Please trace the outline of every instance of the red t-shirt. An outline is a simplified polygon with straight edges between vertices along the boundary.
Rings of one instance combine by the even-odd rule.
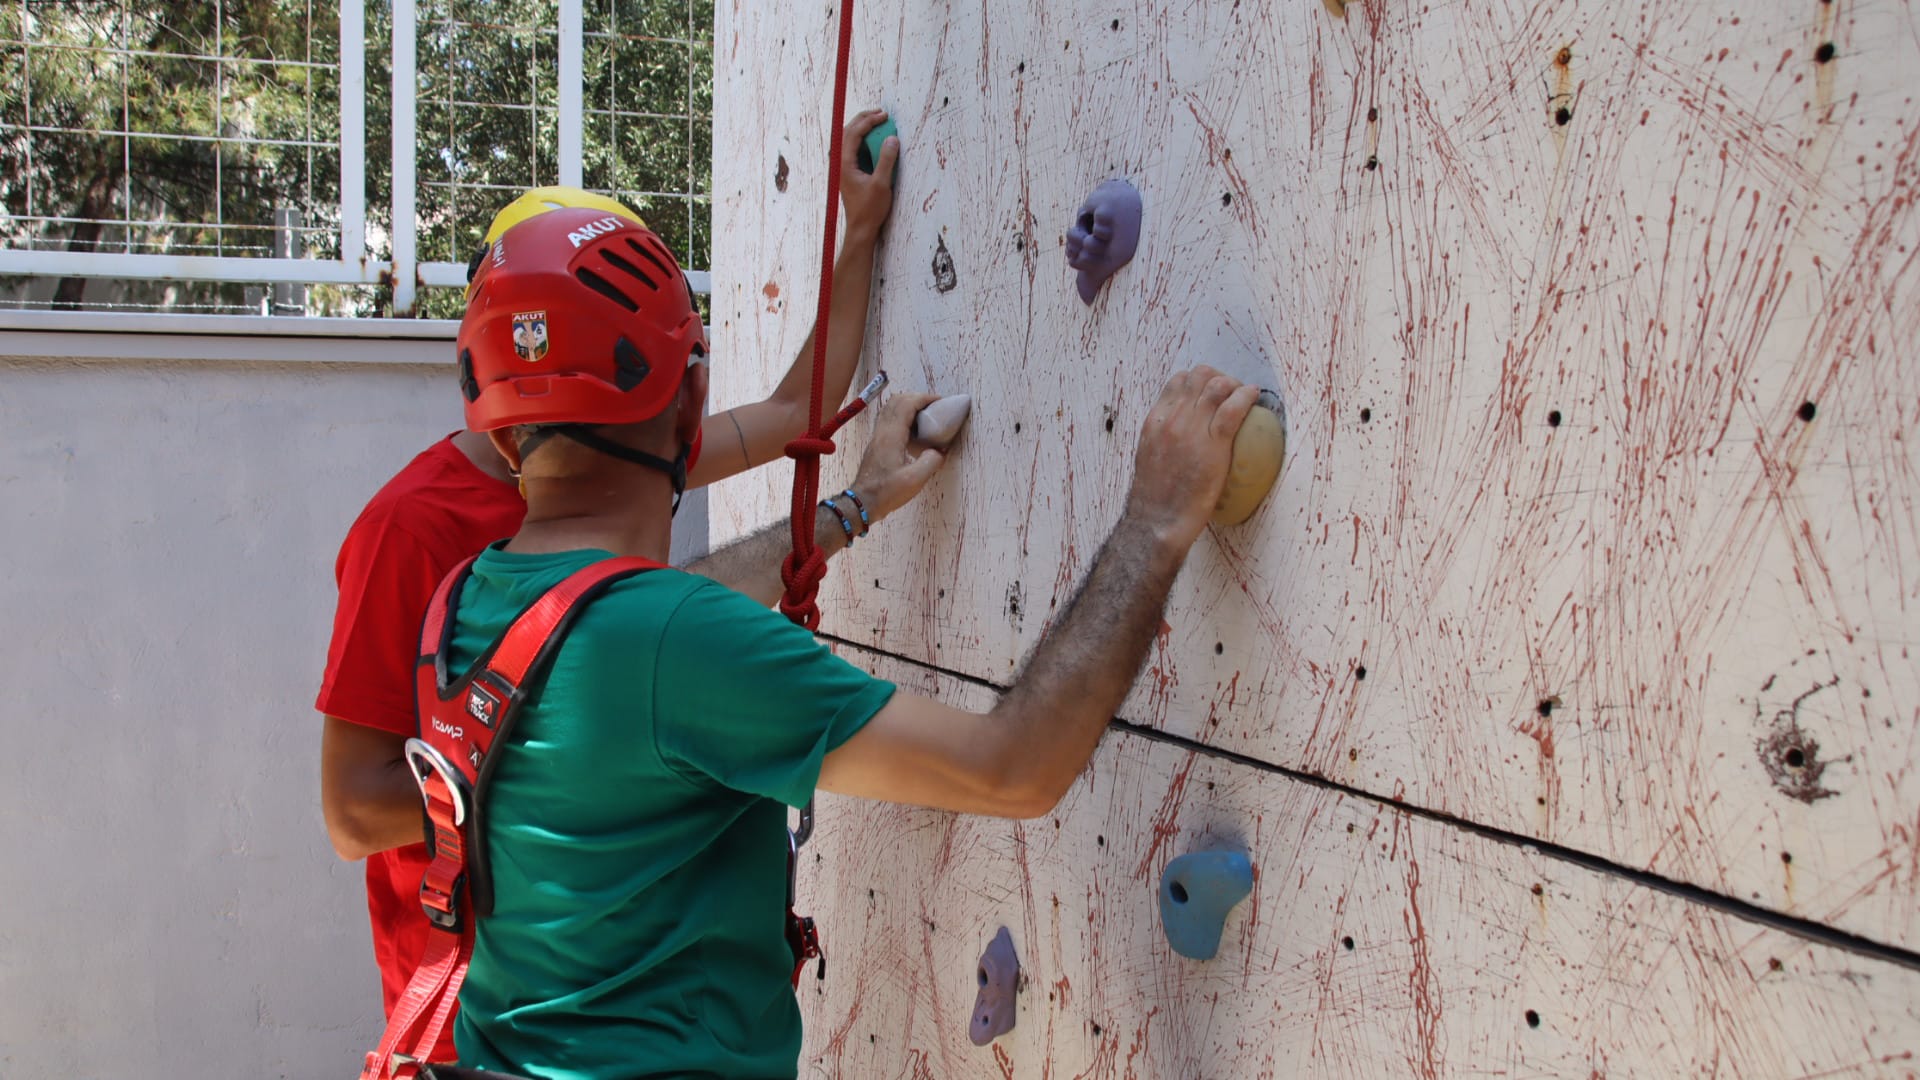
[[[415,668],[424,613],[438,582],[461,560],[518,531],[526,509],[514,486],[481,472],[448,437],[418,455],[374,496],[346,534],[336,564],[338,599],[327,664],[316,706],[322,713],[398,735],[416,735]],[[424,843],[377,853],[367,859],[366,882],[374,945],[388,1016],[424,956],[430,930],[417,899],[427,861]],[[451,1022],[433,1060],[454,1060]]]

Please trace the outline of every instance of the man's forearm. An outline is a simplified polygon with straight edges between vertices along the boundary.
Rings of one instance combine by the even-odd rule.
[[[826,353],[826,373],[823,411],[831,416],[847,398],[860,356],[869,309],[877,233],[849,231],[836,260]],[[772,395],[777,399],[798,403],[803,416],[810,399],[812,360],[816,328],[807,336],[796,359]]]
[[[689,476],[690,487],[701,487],[779,458],[788,443],[806,432],[811,386],[813,335],[811,331],[790,368],[767,398],[708,417],[703,426],[706,441],[701,458]],[[829,416],[845,402],[862,349],[871,285],[875,241],[868,234],[849,239],[837,260],[822,410]]]
[[[341,853],[348,858],[357,858],[410,844],[422,843],[424,837],[421,795],[418,786],[402,762],[377,787],[366,790],[350,813],[353,824],[344,834],[335,836],[336,849],[354,850],[354,854]]]
[[[687,572],[710,578],[769,607],[775,604],[784,590],[780,572],[781,565],[791,548],[791,523],[780,521],[692,562],[684,568]],[[848,542],[844,530],[832,512],[822,507],[815,507],[815,545],[829,557],[846,547]]]
[[[323,815],[331,842],[342,859],[352,860],[423,840],[422,797],[403,756],[405,737],[330,716],[325,717],[322,742],[321,792]]]
[[[1072,784],[1131,687],[1160,625],[1170,589],[1185,559],[1186,547],[1170,543],[1130,516],[1123,516],[1108,538],[1082,586],[1058,622],[1043,636],[1019,678],[994,709],[994,718],[1007,721],[1009,760],[1015,764],[1010,778],[1016,786],[1040,790],[1055,798]]]

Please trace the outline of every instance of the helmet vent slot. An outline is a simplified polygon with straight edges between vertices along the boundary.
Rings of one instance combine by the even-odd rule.
[[[459,357],[459,384],[465,400],[471,403],[479,399],[479,389],[474,372],[472,352],[470,348],[461,350]]]
[[[659,287],[654,280],[635,265],[610,250],[602,250],[601,254],[613,266],[642,282],[649,290],[658,291]]]
[[[577,278],[586,286],[614,301],[630,312],[638,312],[639,305],[612,283],[589,269],[581,268],[576,271]]]
[[[617,342],[614,349],[615,369],[615,386],[622,392],[628,392],[641,385],[650,373],[650,367],[636,346],[623,336]]]
[[[663,277],[672,277],[672,272],[661,259],[635,239],[630,236],[626,238],[627,244],[639,255],[654,265]]]

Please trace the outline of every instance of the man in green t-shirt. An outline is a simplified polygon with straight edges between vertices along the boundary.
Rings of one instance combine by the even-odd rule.
[[[580,615],[521,712],[486,796],[494,910],[480,922],[455,1034],[462,1065],[539,1078],[795,1077],[801,1034],[785,930],[786,807],[803,805],[816,789],[972,813],[1032,818],[1049,812],[1080,773],[1145,658],[1173,580],[1224,487],[1234,436],[1257,391],[1204,368],[1174,376],[1145,421],[1128,506],[1077,593],[993,711],[979,715],[901,691],[850,666],[766,606],[777,596],[785,526],[776,526],[709,557],[741,591],[665,568],[620,580]],[[448,670],[464,671],[527,605],[578,568],[614,555],[666,559],[671,513],[707,394],[704,333],[668,249],[633,223],[565,209],[511,228],[483,261],[458,339],[469,428],[486,432],[523,481],[528,513],[518,534],[482,553],[458,598]],[[816,508],[816,541],[832,553],[913,498],[944,462],[942,452],[910,441],[911,419],[932,397],[900,394],[881,409],[851,490]],[[513,326],[537,315],[548,325],[548,353],[532,361],[513,351]]]

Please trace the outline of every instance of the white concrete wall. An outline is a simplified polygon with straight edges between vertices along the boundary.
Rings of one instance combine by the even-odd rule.
[[[340,863],[325,840],[317,794],[319,719],[312,709],[329,633],[336,545],[367,497],[417,451],[461,423],[450,368],[434,364],[273,362],[306,346],[262,343],[254,360],[203,362],[0,358],[0,602],[8,642],[0,651],[0,1078],[348,1077],[380,1029],[378,978],[371,959],[360,864]],[[692,502],[681,516],[704,542],[704,503]],[[231,341],[211,343],[206,352],[234,353]]]

